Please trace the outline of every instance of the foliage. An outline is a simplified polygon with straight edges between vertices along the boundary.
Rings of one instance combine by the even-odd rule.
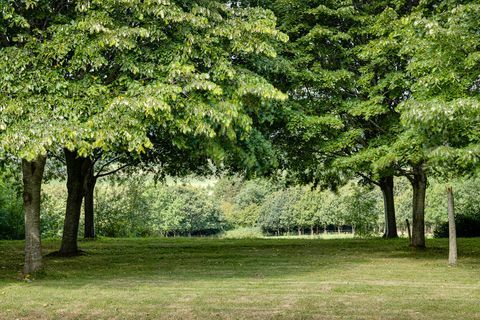
[[[319,227],[325,230],[331,227],[337,227],[348,226],[352,228],[353,232],[359,236],[369,235],[378,230],[377,225],[380,212],[376,209],[377,205],[376,199],[373,193],[350,184],[339,189],[337,193],[329,191],[321,191],[304,187],[293,187],[271,193],[262,206],[259,224],[265,232],[279,235],[285,233],[290,234],[294,229],[301,235],[307,228],[313,235]]]
[[[191,152],[203,152],[213,159],[221,159],[224,155],[220,145],[223,138],[231,142],[248,137],[252,121],[250,116],[261,110],[263,102],[273,99],[284,99],[284,95],[259,76],[247,69],[240,62],[246,57],[260,56],[275,57],[274,42],[286,40],[286,36],[275,30],[275,18],[270,12],[257,8],[235,9],[214,1],[163,1],[155,4],[151,2],[83,1],[54,3],[41,0],[23,3],[2,2],[2,10],[10,19],[1,25],[8,32],[2,39],[0,66],[1,109],[0,126],[1,134],[0,149],[25,158],[32,158],[57,146],[75,150],[82,156],[90,156],[96,149],[142,153],[153,146],[151,135],[169,136],[174,148],[198,147]],[[249,103],[254,97],[259,104]],[[201,142],[201,149],[192,140]]]
[[[350,184],[344,187],[343,188],[341,196],[334,198],[338,204],[336,207],[339,212],[337,216],[342,218],[341,223],[352,226],[354,235],[365,236],[372,235],[377,229],[378,216],[382,216],[382,211],[377,210],[375,195],[369,191]]]
[[[23,207],[20,184],[18,175],[14,168],[9,167],[0,168],[0,239],[23,239],[24,235],[24,228]]]
[[[264,235],[261,229],[256,227],[239,227],[241,228],[237,228],[230,230],[226,231],[225,233],[221,235],[221,238],[228,239],[259,239],[264,237]]]
[[[100,235],[114,237],[171,236],[210,235],[219,233],[226,229],[227,225],[220,211],[214,204],[208,191],[199,187],[176,185],[156,185],[151,182],[145,182],[143,177],[133,180],[129,178],[128,183],[120,184],[99,185],[97,193],[97,233]]]
[[[243,180],[237,176],[232,177],[222,177],[215,183],[214,192],[215,198],[225,217],[233,227],[256,227],[260,213],[260,208],[266,197],[278,187],[274,183],[266,179]]]
[[[299,187],[292,188],[276,191],[270,194],[262,205],[260,213],[259,224],[265,232],[278,234],[283,233],[290,235],[296,225],[296,217],[298,213],[296,209],[296,203],[299,201],[303,194],[303,188]]]
[[[99,185],[96,189],[95,195],[97,200],[95,206],[96,233],[101,236],[116,237],[126,237],[145,236],[149,235],[148,228],[148,222],[150,218],[150,213],[147,199],[144,194],[146,186],[139,176],[128,180],[130,182],[121,184],[111,181],[104,185]]]
[[[268,233],[281,235],[287,232],[290,226],[290,234],[297,234],[299,228],[303,234],[317,234],[324,231],[333,232],[338,225],[349,232],[353,226],[356,236],[366,236],[383,231],[383,200],[380,191],[357,186],[351,183],[341,188],[336,192],[322,191],[308,187],[282,188],[268,180],[260,179],[245,181],[239,178],[222,178],[212,187],[207,184],[191,182],[177,184],[170,180],[165,184],[155,184],[149,175],[119,175],[121,176],[100,182],[96,192],[96,226],[98,236],[124,237],[209,235],[221,233],[232,228],[246,230],[260,228]],[[19,181],[4,174],[0,198],[0,228],[3,238],[12,239],[23,238],[23,221]],[[67,192],[63,182],[52,180],[43,186],[41,222],[42,237],[57,238],[62,234]],[[470,179],[459,179],[451,183],[455,193],[456,210],[458,215],[476,218],[480,215],[480,205],[478,191],[479,179],[475,177]],[[447,221],[445,187],[441,181],[432,180],[427,195],[425,221],[428,233],[432,233]],[[406,178],[397,178],[395,188],[397,223],[402,234],[406,234],[405,219],[411,219],[411,189]],[[84,232],[81,226],[80,235]]]
[[[170,234],[179,235],[212,235],[222,232],[227,226],[226,222],[221,214],[221,211],[216,207],[212,197],[207,190],[188,186],[171,186],[167,188],[161,188],[158,193],[154,192],[150,195],[155,198],[150,198],[155,202],[152,222],[157,226],[155,229],[158,233],[166,235]]]
[[[64,183],[55,180],[48,183],[45,183],[42,189],[41,218],[41,231],[42,237],[49,238],[57,238],[62,236],[63,228],[65,213],[65,209],[67,196],[67,190]],[[81,227],[80,230],[84,230]]]
[[[456,229],[456,233],[457,237],[463,238],[474,237],[480,237],[480,214],[476,216],[456,215],[455,219]],[[439,238],[449,238],[449,226],[448,222],[444,222],[436,228],[434,233],[434,237]]]
[[[401,34],[403,38],[403,51],[411,56],[407,69],[416,79],[411,88],[411,98],[402,105],[402,117],[405,125],[414,130],[416,135],[425,138],[425,146],[436,173],[448,178],[470,173],[476,168],[480,154],[479,151],[480,135],[478,128],[480,116],[479,58],[480,44],[478,40],[480,5],[477,1],[462,1],[458,2],[442,1],[433,10],[427,2],[422,4],[403,22],[404,27]]]

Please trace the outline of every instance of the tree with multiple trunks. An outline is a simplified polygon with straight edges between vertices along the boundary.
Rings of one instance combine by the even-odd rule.
[[[221,159],[224,153],[222,143],[234,145],[238,141],[247,141],[251,131],[252,115],[257,114],[270,99],[285,99],[284,95],[262,78],[241,63],[248,56],[275,56],[272,42],[285,40],[285,36],[276,30],[274,17],[270,12],[257,8],[235,9],[215,1],[38,1],[20,3],[12,1],[3,4],[2,13],[10,17],[11,23],[5,23],[6,36],[2,38],[0,84],[2,89],[1,106],[1,140],[3,149],[31,162],[54,148],[63,148],[66,162],[68,196],[64,229],[60,255],[77,254],[77,237],[85,178],[92,165],[92,157],[96,151],[141,154],[154,146],[153,136],[169,137],[173,148],[181,149],[196,146],[195,152],[214,159]],[[26,184],[37,182],[39,197],[40,179],[27,179]]]
[[[405,131],[400,122],[399,105],[409,97],[410,76],[405,70],[409,57],[401,53],[402,43],[395,35],[398,31],[401,18],[407,15],[415,8],[416,1],[405,1],[379,1],[373,2],[353,1],[359,14],[358,23],[350,30],[356,42],[352,51],[355,57],[356,69],[355,94],[346,105],[345,112],[351,121],[350,132],[357,132],[341,156],[334,160],[335,165],[358,172],[363,179],[380,187],[384,196],[385,218],[385,238],[397,238],[394,197],[394,175],[408,176],[414,189],[413,210],[413,246],[424,247],[424,224],[423,219],[426,182],[421,152],[404,141]]]

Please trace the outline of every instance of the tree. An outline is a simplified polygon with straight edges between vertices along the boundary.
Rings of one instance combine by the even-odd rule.
[[[314,228],[322,224],[321,218],[319,214],[320,208],[324,204],[321,193],[317,190],[312,190],[309,192],[304,192],[304,193],[296,205],[295,212],[297,212],[296,221],[297,225],[303,228],[310,228],[310,232],[313,237],[314,233]]]
[[[260,112],[262,101],[285,98],[282,94],[261,77],[246,68],[241,62],[247,57],[261,55],[272,57],[276,54],[271,43],[286,37],[275,29],[275,20],[272,14],[262,9],[235,9],[214,1],[198,1],[194,2],[174,1],[125,3],[113,1],[57,1],[33,1],[21,6],[25,16],[40,14],[35,17],[42,29],[41,34],[27,37],[12,37],[13,45],[1,51],[5,61],[18,59],[17,63],[3,66],[2,73],[19,75],[14,80],[5,75],[3,86],[13,94],[12,82],[24,82],[35,75],[36,80],[28,90],[23,90],[21,99],[41,100],[49,117],[42,125],[51,126],[44,134],[49,144],[64,148],[67,166],[69,194],[61,249],[60,254],[69,255],[77,253],[78,219],[91,157],[96,150],[136,153],[142,153],[153,147],[151,133],[161,133],[169,137],[175,147],[182,148],[188,141],[200,139],[207,155],[217,159],[222,158],[221,141],[240,141],[248,137],[251,126],[250,114]],[[14,6],[10,6],[15,14],[21,10]],[[11,98],[8,103],[13,105],[15,101]],[[35,123],[27,122],[30,127]]]
[[[47,151],[52,142],[50,135],[55,130],[50,127],[53,115],[49,107],[50,100],[44,99],[39,89],[43,86],[55,92],[54,85],[46,82],[44,76],[49,77],[52,73],[50,69],[34,63],[31,58],[31,53],[38,48],[37,37],[43,38],[43,28],[37,19],[46,13],[41,10],[37,12],[29,12],[29,8],[36,3],[30,2],[25,4],[12,1],[5,1],[0,4],[3,18],[0,22],[0,86],[2,94],[0,98],[0,155],[10,154],[22,159],[23,187],[23,202],[25,221],[25,261],[23,270],[26,274],[38,271],[42,265],[42,258],[40,234],[40,192]]]
[[[284,232],[289,236],[294,227],[299,227],[296,223],[296,218],[298,214],[297,208],[298,208],[297,204],[303,193],[301,187],[293,187],[287,189],[276,191],[270,194],[265,200],[260,209],[259,225],[261,226],[264,231],[277,233],[280,236],[280,232]]]
[[[399,125],[399,114],[386,105],[397,104],[395,96],[403,91],[400,87],[385,97],[384,101],[379,102],[379,95],[384,94],[384,88],[374,90],[377,94],[373,100],[368,97],[373,85],[362,77],[363,68],[366,64],[363,60],[361,47],[375,37],[371,28],[377,22],[375,17],[389,6],[389,1],[366,2],[356,1],[295,1],[274,0],[270,1],[236,1],[237,4],[246,6],[257,4],[273,10],[281,22],[279,29],[288,34],[291,41],[279,48],[280,56],[272,62],[255,61],[251,64],[291,97],[263,128],[277,148],[281,164],[292,176],[295,181],[335,189],[352,179],[360,179],[362,183],[372,184],[380,187],[384,195],[385,219],[385,238],[397,238],[393,186],[393,177],[396,172],[396,164],[382,168],[372,166],[372,158],[376,157],[370,150],[389,143],[397,136]],[[378,69],[388,73],[388,61]],[[402,1],[398,6],[400,10],[408,11]]]
[[[480,134],[478,130],[478,123],[480,119],[480,90],[479,86],[480,74],[478,70],[480,62],[478,35],[480,6],[476,1],[465,1],[461,4],[442,1],[431,10],[429,5],[420,6],[405,22],[405,50],[412,58],[407,69],[416,79],[412,86],[412,97],[403,104],[403,120],[406,126],[422,139],[429,163],[435,174],[449,181],[456,176],[469,174],[476,168],[480,155]],[[448,216],[450,228],[450,251],[449,264],[455,265],[457,255],[453,191],[451,186],[447,186]]]
[[[365,28],[360,27],[357,33],[360,41],[357,57],[359,65],[358,92],[349,109],[349,114],[360,116],[368,126],[363,126],[364,135],[360,136],[361,148],[357,149],[346,163],[350,165],[354,163],[367,163],[372,172],[384,179],[394,175],[405,176],[410,180],[413,191],[412,203],[413,229],[413,247],[425,247],[425,227],[424,223],[425,201],[427,182],[427,171],[425,155],[421,146],[422,142],[419,138],[404,128],[401,124],[399,107],[402,103],[410,98],[411,90],[410,86],[414,78],[406,69],[411,58],[408,52],[403,51],[402,24],[403,18],[411,13],[418,5],[417,1],[409,1],[361,2],[360,0],[357,4],[365,22]],[[384,184],[382,190],[387,205],[393,197],[391,183]],[[386,210],[387,217],[392,215]],[[393,219],[386,218],[387,223]]]

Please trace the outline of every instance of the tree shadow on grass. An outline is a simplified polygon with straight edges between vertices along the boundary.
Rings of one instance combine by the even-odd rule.
[[[45,268],[35,276],[34,286],[57,286],[60,282],[63,288],[75,289],[87,285],[112,286],[134,284],[141,282],[154,283],[213,281],[236,279],[252,280],[293,278],[322,270],[327,274],[331,272],[340,272],[374,263],[383,263],[387,261],[394,267],[400,260],[431,262],[446,260],[448,252],[446,240],[430,240],[425,250],[417,250],[409,247],[406,239],[388,240],[376,239],[302,240],[281,239],[237,240],[203,239],[194,238],[186,239],[161,239],[128,239],[89,241],[81,244],[84,254],[80,256],[65,258],[46,254],[44,262]],[[1,246],[7,249],[7,253],[0,263],[0,287],[19,281],[16,273],[21,267],[23,251],[17,242],[11,246]],[[478,260],[480,256],[480,240],[460,240],[458,245],[469,249],[459,251],[459,258],[468,257]],[[54,252],[58,245],[57,241],[47,241],[44,246],[45,252]]]

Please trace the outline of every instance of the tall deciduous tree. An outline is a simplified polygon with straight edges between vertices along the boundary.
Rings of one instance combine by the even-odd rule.
[[[275,29],[275,19],[271,12],[256,8],[236,9],[216,1],[61,1],[55,2],[38,0],[11,6],[13,14],[22,13],[25,20],[26,33],[13,34],[11,44],[1,52],[4,58],[2,86],[9,96],[5,101],[6,109],[20,101],[40,101],[50,115],[41,127],[49,127],[44,133],[49,144],[64,147],[67,164],[69,194],[61,249],[60,254],[68,255],[77,253],[78,219],[91,155],[96,150],[142,153],[153,146],[151,135],[160,132],[169,137],[175,147],[181,148],[196,139],[202,140],[203,152],[215,158],[222,158],[221,140],[232,142],[247,139],[252,125],[251,115],[260,112],[263,101],[285,98],[283,94],[261,77],[246,68],[242,61],[251,56],[276,56],[272,43],[287,38]],[[21,96],[12,84],[21,83]],[[23,117],[21,107],[17,112]],[[33,116],[41,110],[33,110]],[[37,24],[32,26],[29,18]],[[37,133],[32,134],[37,141]]]
[[[422,141],[428,161],[433,173],[447,180],[460,175],[470,174],[477,169],[480,158],[480,133],[478,125],[480,121],[480,39],[479,28],[480,4],[476,1],[463,1],[459,2],[441,1],[433,6],[425,3],[404,21],[404,50],[412,57],[406,69],[417,79],[412,85],[411,98],[403,104],[402,120],[407,128],[415,133]],[[456,249],[453,191],[451,187],[447,186],[448,218],[450,226],[450,264],[456,264]]]
[[[412,244],[416,247],[425,247],[425,230],[424,223],[425,201],[427,182],[427,175],[425,163],[425,155],[421,146],[422,141],[403,127],[401,123],[400,105],[411,97],[411,84],[414,78],[406,69],[411,56],[403,50],[404,44],[401,36],[403,25],[401,20],[417,8],[418,1],[402,1],[356,2],[364,23],[356,32],[359,40],[357,54],[359,66],[358,71],[359,76],[357,84],[358,92],[348,111],[352,116],[359,116],[362,120],[361,128],[363,133],[360,137],[360,146],[346,162],[347,165],[358,163],[368,163],[369,169],[383,177],[391,177],[395,175],[406,176],[410,181],[413,189],[412,208],[413,221],[412,226]]]
[[[360,78],[365,63],[360,56],[360,46],[365,44],[372,38],[370,29],[375,22],[374,15],[381,13],[387,6],[388,2],[363,3],[356,1],[253,1],[272,9],[281,21],[280,28],[290,36],[291,42],[281,47],[282,54],[273,62],[254,61],[254,65],[282,89],[290,94],[290,100],[283,105],[282,112],[275,114],[273,122],[265,127],[279,149],[283,164],[298,180],[309,183],[320,184],[334,188],[352,178],[357,178],[380,187],[384,195],[386,225],[384,237],[391,238],[397,237],[393,191],[393,176],[396,170],[392,167],[378,168],[371,165],[376,154],[362,152],[390,142],[395,138],[399,124],[399,115],[385,106],[392,97],[385,97],[384,106],[374,106],[367,101],[371,83]],[[244,5],[251,5],[252,1],[238,1]],[[379,105],[378,96],[375,102]]]
[[[56,130],[50,127],[52,115],[48,100],[44,99],[38,90],[42,86],[54,86],[45,81],[44,76],[52,75],[50,69],[37,66],[30,56],[36,45],[35,41],[41,39],[43,30],[39,19],[45,12],[28,12],[34,2],[21,3],[13,1],[3,1],[0,5],[1,18],[0,23],[0,155],[11,154],[22,159],[23,189],[23,203],[25,219],[25,261],[23,271],[28,274],[38,271],[42,265],[42,255],[40,233],[40,200],[41,186],[46,159],[47,150],[52,143],[51,135]],[[36,67],[35,73],[30,71]]]

